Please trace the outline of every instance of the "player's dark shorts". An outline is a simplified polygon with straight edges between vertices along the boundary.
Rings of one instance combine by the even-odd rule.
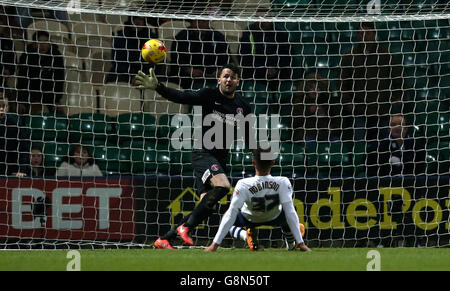
[[[197,193],[200,194],[204,193],[208,191],[212,188],[209,181],[214,175],[221,174],[225,174],[226,170],[226,157],[217,157],[210,153],[206,151],[193,151],[192,156],[192,165],[194,174],[196,178],[196,183]]]

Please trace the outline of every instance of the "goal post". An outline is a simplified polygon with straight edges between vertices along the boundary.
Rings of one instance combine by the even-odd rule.
[[[445,0],[254,0],[250,1],[54,0],[0,0],[1,81],[1,104],[8,112],[0,117],[0,248],[116,248],[147,247],[192,211],[199,199],[190,158],[194,145],[195,129],[200,127],[198,109],[170,102],[153,92],[140,90],[132,82],[137,71],[155,68],[158,79],[169,87],[187,91],[218,86],[214,73],[220,59],[235,63],[243,70],[238,90],[250,103],[258,121],[258,129],[276,129],[276,134],[268,131],[268,138],[275,138],[279,151],[272,174],[289,177],[294,189],[294,202],[300,220],[306,227],[306,241],[310,247],[412,246],[449,247],[450,111],[450,5]],[[230,150],[227,175],[234,186],[239,179],[254,175],[251,152],[236,141]],[[204,246],[212,240],[231,198],[232,191],[219,203],[218,212],[193,231],[197,246]],[[167,47],[166,61],[156,65],[146,64],[140,56],[141,43],[151,37],[159,38]],[[188,40],[183,47],[178,34],[201,21],[209,24],[198,28],[202,36],[214,31],[223,35],[219,40]],[[278,228],[260,228],[260,241],[267,246],[281,247],[283,242]],[[91,156],[89,169],[71,172],[67,169],[73,161],[75,147]],[[43,158],[44,171],[32,165],[33,158]],[[227,237],[224,247],[243,246]],[[189,69],[199,69],[204,76],[191,77]]]

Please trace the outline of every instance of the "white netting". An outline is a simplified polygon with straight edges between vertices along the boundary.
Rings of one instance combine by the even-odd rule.
[[[447,1],[433,0],[401,1],[335,0],[211,1],[133,1],[127,0],[15,1],[1,0],[1,46],[3,103],[7,103],[9,113],[2,120],[0,150],[2,154],[0,204],[0,239],[5,247],[138,246],[152,242],[188,213],[198,200],[190,160],[190,139],[181,149],[173,147],[170,138],[178,129],[192,128],[193,111],[191,107],[168,102],[154,92],[137,90],[132,79],[139,68],[147,72],[151,66],[143,62],[139,52],[144,42],[152,37],[162,40],[168,49],[166,61],[155,66],[158,78],[168,86],[185,90],[217,86],[214,73],[223,63],[234,62],[243,69],[240,91],[251,104],[255,114],[280,115],[280,154],[272,173],[290,177],[296,194],[295,202],[300,219],[307,227],[306,241],[312,246],[411,245],[448,246],[450,138],[450,7]],[[234,147],[230,154],[228,175],[234,186],[237,179],[253,174],[249,149]],[[72,145],[83,144],[97,165],[81,171],[63,165]],[[214,236],[220,217],[215,215],[193,233],[200,245]],[[29,161],[38,148],[42,151],[47,172],[33,174]],[[261,229],[261,240],[274,246],[281,241],[279,229]],[[392,143],[390,138],[400,133],[398,124],[408,124],[404,143]],[[206,21],[210,24],[198,28],[199,34],[179,34],[195,24]],[[35,37],[56,57],[52,58],[38,46]],[[202,77],[193,77],[191,69],[201,69]],[[225,211],[228,200],[222,199],[219,214]],[[177,123],[171,118],[178,113],[184,114]],[[15,178],[16,172],[26,172],[26,178]],[[99,171],[102,177],[91,178]]]

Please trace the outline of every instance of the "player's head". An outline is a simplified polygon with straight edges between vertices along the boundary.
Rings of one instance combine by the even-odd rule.
[[[274,164],[274,160],[272,159],[267,159],[267,156],[271,154],[271,148],[269,147],[264,149],[260,147],[257,147],[259,148],[253,150],[253,160],[252,162],[258,172],[265,173],[267,174],[270,173],[270,170]],[[264,155],[265,152],[267,155]]]
[[[220,92],[224,95],[228,97],[233,97],[237,87],[239,84],[240,71],[238,67],[233,64],[230,63],[223,66],[220,71],[220,74],[218,78],[218,83]]]

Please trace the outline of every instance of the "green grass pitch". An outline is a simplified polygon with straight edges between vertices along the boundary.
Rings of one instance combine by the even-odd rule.
[[[131,270],[193,271],[274,271],[333,270],[339,271],[346,270],[365,271],[372,258],[367,258],[368,248],[318,248],[309,253],[295,252],[289,252],[283,249],[268,249],[258,252],[252,252],[247,249],[221,249],[213,253],[206,253],[201,249],[158,250],[154,249],[106,250],[80,250],[80,267],[81,271],[98,270],[112,271],[121,270]],[[450,248],[386,248],[382,249],[374,249],[380,252],[380,271],[411,270],[450,270]],[[65,271],[70,260],[66,257],[68,250],[34,250],[30,251],[0,251],[0,270],[46,270]]]

